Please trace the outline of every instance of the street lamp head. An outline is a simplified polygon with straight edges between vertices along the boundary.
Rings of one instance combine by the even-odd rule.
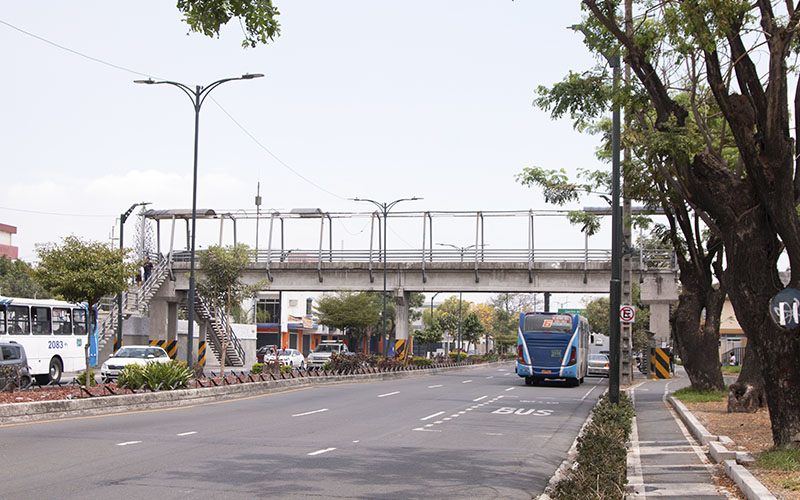
[[[134,80],[134,83],[139,84],[154,84],[157,82],[152,79],[153,78],[149,78],[145,80]]]
[[[246,80],[264,77],[264,74],[251,74],[247,73],[243,75],[242,75],[241,79]]]

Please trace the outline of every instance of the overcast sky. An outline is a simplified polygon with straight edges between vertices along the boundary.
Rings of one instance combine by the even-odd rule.
[[[573,170],[579,167],[609,168],[593,156],[600,138],[578,134],[568,121],[555,121],[532,105],[535,88],[559,81],[569,70],[583,71],[597,63],[583,46],[581,36],[565,28],[581,20],[580,1],[522,0],[471,1],[276,0],[282,34],[273,43],[253,49],[241,48],[242,33],[237,21],[227,26],[217,40],[188,32],[173,2],[149,0],[131,2],[45,1],[7,3],[0,14],[2,120],[0,126],[2,188],[0,222],[19,227],[14,239],[23,260],[35,260],[35,246],[71,234],[97,240],[110,240],[117,216],[135,202],[148,201],[156,209],[191,208],[193,111],[188,98],[174,87],[135,85],[132,80],[150,77],[196,85],[246,73],[265,73],[265,78],[227,83],[213,92],[201,112],[198,206],[220,210],[253,209],[257,181],[261,183],[264,210],[315,206],[328,211],[368,211],[374,207],[347,200],[353,196],[385,201],[417,195],[425,200],[400,204],[402,210],[512,210],[547,209],[539,191],[520,186],[513,177],[528,165]],[[416,246],[422,228],[394,225],[389,246]],[[441,228],[442,241],[465,246],[475,241],[474,222],[462,232]],[[350,236],[363,233],[365,220],[341,223],[334,244],[348,246]],[[214,243],[212,233],[198,231],[200,246]],[[577,229],[570,229],[574,248],[584,243]],[[599,236],[591,246],[608,249],[607,237]],[[134,227],[126,223],[126,244]],[[489,245],[509,245],[499,239]]]

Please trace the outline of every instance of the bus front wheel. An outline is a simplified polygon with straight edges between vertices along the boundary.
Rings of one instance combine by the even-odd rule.
[[[63,370],[62,364],[60,360],[56,358],[52,358],[49,365],[49,380],[56,386],[60,381]]]

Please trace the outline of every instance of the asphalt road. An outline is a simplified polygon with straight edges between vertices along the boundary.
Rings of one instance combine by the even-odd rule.
[[[589,379],[576,389],[557,383],[531,388],[513,373],[513,365],[492,364],[448,373],[389,381],[309,388],[169,410],[156,410],[46,422],[0,426],[0,467],[3,479],[0,489],[1,499],[133,499],[354,498],[383,499],[448,498],[531,498],[539,495],[567,452],[583,422],[606,385],[606,379]]]

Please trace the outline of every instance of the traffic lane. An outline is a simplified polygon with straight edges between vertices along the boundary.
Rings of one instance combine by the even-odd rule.
[[[166,430],[169,425],[157,425],[151,428],[147,427],[148,432],[131,432],[130,430],[120,433],[113,434],[114,439],[130,439],[130,441],[116,442],[117,447],[123,445],[127,447],[122,455],[122,461],[119,465],[129,471],[132,467],[137,468],[135,477],[158,477],[158,473],[163,469],[154,465],[158,460],[149,459],[149,457],[156,456],[163,460],[169,457],[166,464],[180,463],[181,459],[177,456],[181,453],[171,453],[169,449],[162,450],[159,443],[170,443],[169,439],[163,435],[159,437],[158,433]],[[228,412],[231,416],[230,424],[225,431],[214,426],[210,426],[196,435],[191,440],[184,443],[175,443],[174,446],[181,447],[187,447],[190,442],[195,444],[190,446],[198,447],[197,442],[200,441],[206,444],[210,444],[216,441],[222,441],[216,445],[220,457],[227,457],[226,460],[232,462],[237,462],[234,458],[243,445],[238,442],[241,438],[245,444],[245,448],[252,448],[253,442],[252,436],[246,432],[243,437],[240,429],[249,427],[246,425],[242,425],[238,422],[237,417],[252,417],[251,412],[236,409],[238,411]],[[338,430],[335,436],[329,432],[322,436],[328,443],[318,445],[327,447],[318,450],[326,450],[330,449],[332,444],[336,444],[344,449],[348,443],[342,440],[343,435],[347,433],[346,425],[340,424],[336,426]],[[178,422],[172,422],[176,415],[181,412],[153,412],[148,414],[136,415],[135,421],[144,420],[149,420],[158,414],[160,423],[166,415],[166,419],[170,421],[170,425],[176,425],[185,428],[185,419]],[[258,449],[267,449],[271,450],[269,454],[273,456],[280,453],[281,447],[292,446],[291,442],[286,444],[279,434],[276,439],[269,438],[270,445],[266,446],[262,446]],[[382,386],[386,384],[363,384],[358,391],[363,406],[367,407],[371,406],[363,401],[370,401],[370,396],[377,398],[380,394],[375,395],[374,391],[370,394],[369,386]],[[359,411],[354,415],[344,415],[344,419],[335,419],[339,422],[358,422],[371,421],[365,413],[370,413],[370,411]],[[353,386],[324,387],[323,395],[329,392],[334,395],[336,401],[345,401],[349,398],[342,397],[342,394],[335,390],[349,387],[352,393]],[[108,467],[109,471],[108,484],[117,484],[122,480],[131,481],[112,472],[117,467],[115,465]],[[392,431],[378,441],[384,446],[390,446],[396,440],[391,437]],[[277,417],[276,412],[268,410],[274,410],[280,406],[276,404],[274,408],[260,409],[265,413],[264,417]],[[111,453],[109,457],[101,461],[110,464],[116,464],[120,457]],[[235,402],[247,405],[257,402],[260,398],[254,398],[251,400]],[[362,425],[356,424],[357,429],[355,429],[357,435],[362,435],[364,430]],[[195,408],[194,410],[208,411],[216,405],[207,405],[209,406]],[[291,394],[286,394],[281,396],[296,398],[302,395],[295,393]],[[75,480],[75,476],[68,473],[64,480]],[[92,432],[98,432],[99,426],[92,427]],[[352,408],[356,408],[359,406],[347,404],[346,407]],[[286,456],[281,456],[281,462],[286,461]],[[456,388],[461,387],[465,388],[467,385],[460,386],[453,384]],[[36,494],[30,498],[34,498],[42,495]],[[399,405],[402,409],[410,406]],[[390,391],[382,394],[389,394],[395,391]],[[453,398],[459,403],[464,402],[457,399]],[[311,439],[311,444],[317,445],[312,442],[316,439]],[[460,445],[459,445],[455,446],[457,452]],[[298,453],[302,458],[302,452]],[[104,474],[98,474],[99,478]],[[167,487],[166,483],[161,487]],[[358,440],[351,440],[354,442],[360,441]],[[170,457],[176,456],[174,460]],[[71,457],[77,456],[74,453]],[[322,422],[323,427],[326,422]],[[375,454],[375,449],[371,453]],[[398,405],[389,405],[397,407]],[[453,440],[454,443],[459,440]],[[317,421],[317,425],[321,424]],[[304,397],[303,400],[308,399]]]

